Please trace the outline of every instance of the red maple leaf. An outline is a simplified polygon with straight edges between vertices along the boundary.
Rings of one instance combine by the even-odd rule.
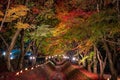
[[[33,7],[32,10],[33,14],[39,14],[40,10],[36,7]]]

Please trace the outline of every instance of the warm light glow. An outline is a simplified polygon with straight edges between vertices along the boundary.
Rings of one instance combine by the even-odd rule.
[[[36,59],[35,56],[31,56],[29,59],[31,60]]]
[[[110,80],[108,77],[107,80]]]
[[[63,58],[65,59],[69,59],[69,57],[64,55]]]
[[[59,55],[60,58],[62,55]]]
[[[32,66],[31,70],[35,69],[33,68]]]
[[[22,71],[21,69],[20,73],[24,72]]]
[[[44,58],[47,60],[48,60],[48,57]]]
[[[16,75],[19,75],[19,72],[17,72]]]
[[[49,56],[49,60],[51,57],[52,56]]]
[[[32,58],[35,59],[35,57]]]
[[[28,68],[25,68],[25,70],[28,70]]]

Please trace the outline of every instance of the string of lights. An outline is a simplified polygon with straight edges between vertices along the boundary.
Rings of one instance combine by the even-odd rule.
[[[29,71],[34,69],[40,67],[40,65],[35,65],[37,66],[34,66],[30,68],[26,68],[21,70],[17,72],[16,72],[15,76],[18,76],[26,71]]]

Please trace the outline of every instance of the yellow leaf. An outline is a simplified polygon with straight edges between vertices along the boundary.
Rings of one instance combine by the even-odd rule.
[[[61,49],[54,49],[56,50],[52,53],[55,54],[62,54],[64,51]]]
[[[28,10],[29,10],[26,6],[22,5],[18,5],[14,7],[12,7],[9,9],[8,10],[6,15],[6,19],[5,22],[10,22],[10,21],[18,19],[18,18],[26,15]]]
[[[2,11],[0,11],[0,16],[3,16],[4,15]]]
[[[92,41],[90,40],[89,40],[86,42],[86,46],[91,46],[92,45]]]
[[[78,47],[80,51],[80,53],[85,53],[90,52],[88,51],[92,48],[93,44],[91,40],[86,40],[81,42],[83,43],[81,44],[79,44]]]
[[[25,29],[29,28],[29,24],[25,23],[18,22],[15,27],[19,29],[21,28]]]
[[[66,28],[66,24],[65,24],[61,22],[62,23],[59,23],[57,27],[56,27],[54,31],[52,31],[53,35],[54,36],[58,36],[67,32],[68,28]]]

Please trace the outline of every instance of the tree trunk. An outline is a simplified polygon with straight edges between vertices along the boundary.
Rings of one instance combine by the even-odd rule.
[[[101,12],[99,11],[104,8],[104,0],[97,0],[97,4],[96,9],[97,7],[97,12]]]
[[[2,35],[0,35],[0,37],[4,43],[7,49],[8,49],[9,46],[6,41]]]
[[[95,73],[97,73],[97,58],[96,57],[97,51],[95,47],[95,44],[94,46],[94,51],[93,62],[94,62],[93,71]]]
[[[40,41],[39,43],[36,50],[36,55],[38,55],[39,48],[40,46]]]
[[[95,47],[97,51],[97,57],[100,64],[100,76],[103,77],[104,71],[106,65],[107,55],[106,56],[104,60],[103,58],[97,47]]]
[[[88,66],[87,64],[88,70],[90,72],[92,72],[92,66],[93,62],[88,60],[87,61]]]
[[[36,47],[35,43],[36,45],[36,40],[34,40],[32,44],[32,51],[34,55],[36,52]]]
[[[100,7],[99,0],[97,0],[96,8],[97,12],[100,12]]]
[[[6,59],[7,67],[8,71],[13,71],[13,68],[10,62],[10,53],[14,46],[16,42],[16,40],[21,30],[22,29],[17,29],[16,33],[15,34],[12,39],[11,43],[6,53]]]
[[[117,74],[115,69],[114,66],[112,59],[111,53],[112,54],[109,50],[108,46],[105,40],[103,40],[104,46],[106,51],[107,57],[108,55],[108,59],[110,66],[111,73],[112,77],[112,80],[117,80]]]
[[[21,68],[19,69],[23,68],[19,66],[22,65],[23,65],[24,57],[25,53],[29,50],[32,44],[32,42],[30,42],[27,47],[24,51],[24,55],[22,55],[23,57],[22,59],[21,57],[19,58],[18,69]],[[26,60],[25,63],[25,65],[28,65],[28,60]],[[20,59],[21,59],[22,60],[20,60]],[[21,61],[21,64],[20,62]]]
[[[90,63],[88,66],[88,71],[91,72],[92,72]]]
[[[11,0],[8,0],[8,2],[5,14],[0,26],[0,30],[1,30],[6,19],[8,9],[9,9],[10,4]]]
[[[25,53],[29,50],[32,45],[32,40],[28,45],[26,49],[25,48]]]
[[[23,61],[25,53],[24,50],[24,30],[22,28],[21,33],[21,41],[20,39],[21,43],[21,55],[20,53],[19,64],[18,62],[19,66],[19,69],[22,69],[23,65]]]
[[[37,46],[36,53],[37,56],[39,53],[39,49],[41,45],[41,41],[44,39],[42,38],[39,42]]]

